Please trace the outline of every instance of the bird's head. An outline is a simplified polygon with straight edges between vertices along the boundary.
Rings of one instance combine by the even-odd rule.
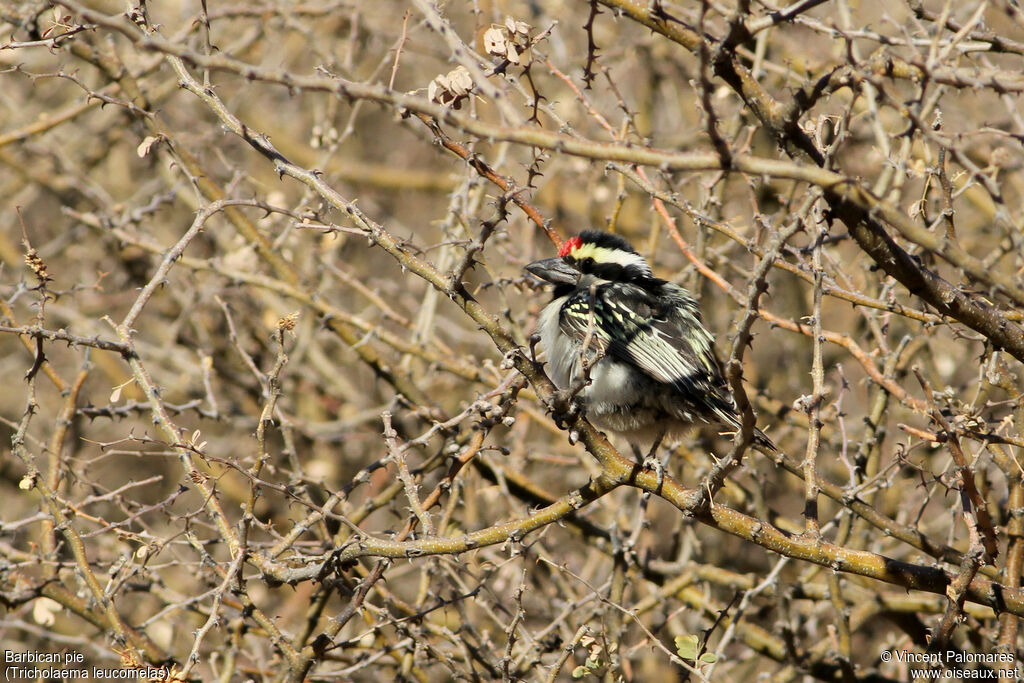
[[[539,278],[557,285],[576,285],[585,274],[607,281],[639,281],[653,278],[652,272],[646,260],[621,236],[601,231],[584,231],[579,235],[571,238],[563,243],[558,256],[533,262],[525,267],[527,271]]]

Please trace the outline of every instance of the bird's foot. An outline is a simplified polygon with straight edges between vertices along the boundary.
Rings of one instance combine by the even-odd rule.
[[[660,492],[664,481],[666,467],[666,463],[659,459],[653,451],[643,459],[642,464],[643,467],[654,472],[656,476],[656,485],[655,490]]]
[[[581,406],[564,391],[560,391],[551,403],[552,418],[559,429],[569,429],[577,420],[581,412]]]
[[[645,457],[636,444],[631,444],[636,460],[641,463],[642,467],[655,473],[657,478],[655,491],[660,492],[664,481],[665,473],[667,467],[669,454],[668,453],[663,461],[657,457],[657,453],[664,437],[664,432],[656,438]]]

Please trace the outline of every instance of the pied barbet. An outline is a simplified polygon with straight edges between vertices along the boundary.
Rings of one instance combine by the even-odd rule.
[[[620,434],[629,442],[639,460],[663,472],[654,454],[663,437],[677,437],[695,422],[720,423],[737,430],[741,421],[713,350],[713,337],[703,325],[697,303],[688,290],[654,276],[648,263],[619,235],[598,231],[585,231],[563,243],[558,256],[527,264],[526,271],[555,286],[553,298],[540,315],[537,331],[546,354],[549,377],[561,391],[573,391],[588,418],[597,428]],[[777,450],[766,434],[755,428],[754,444],[772,450]]]

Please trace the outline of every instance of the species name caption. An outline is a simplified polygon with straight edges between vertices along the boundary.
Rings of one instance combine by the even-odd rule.
[[[171,671],[166,667],[103,667],[86,665],[84,654],[73,650],[56,652],[17,651],[4,649],[3,658],[5,666],[4,679],[9,681],[18,680],[170,680]]]

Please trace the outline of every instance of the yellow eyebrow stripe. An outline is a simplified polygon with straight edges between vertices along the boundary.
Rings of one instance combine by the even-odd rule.
[[[591,258],[597,263],[613,263],[625,266],[638,266],[646,270],[646,261],[638,254],[632,253],[617,249],[597,246],[591,243],[585,243],[571,252],[572,257],[578,260]]]

